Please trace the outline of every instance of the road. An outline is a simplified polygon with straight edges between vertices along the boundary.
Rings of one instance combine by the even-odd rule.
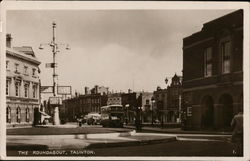
[[[226,141],[228,137],[224,136],[207,136],[209,137],[197,135],[193,137],[186,135],[186,137],[183,136],[179,136],[179,140],[174,142],[162,143],[147,145],[139,146],[121,147],[117,147],[98,149],[91,149],[95,154],[95,156],[221,156],[233,156],[232,151],[232,145],[228,142]]]
[[[141,145],[125,146],[116,147],[94,148],[88,148],[88,146],[83,147],[82,144],[80,147],[79,141],[75,140],[75,143],[72,142],[75,146],[79,144],[78,149],[71,149],[74,151],[66,150],[65,154],[74,156],[233,156],[232,151],[232,145],[229,140],[231,135],[213,134],[192,134],[180,133],[171,133],[171,135],[175,135],[178,137],[178,141],[156,143],[150,144]],[[58,135],[57,139],[53,140],[53,142],[58,142],[57,144],[61,146],[62,144],[60,138],[64,136],[61,134],[77,134],[100,133],[121,132],[130,131],[125,128],[121,129],[111,128],[103,128],[99,126],[84,126],[81,128],[71,125],[63,128],[28,128],[8,129],[7,132],[8,136],[17,135],[23,136],[24,135],[34,135],[35,138],[37,134],[44,135]],[[13,149],[7,151],[7,155],[17,155],[17,151]],[[32,150],[39,149],[39,148],[34,148],[35,145],[31,147]],[[15,144],[18,140],[16,137],[16,141],[14,140]],[[63,140],[65,143],[66,141],[64,138]],[[38,152],[37,150],[32,152]],[[66,149],[61,149],[62,151]],[[43,147],[40,148],[45,149]]]

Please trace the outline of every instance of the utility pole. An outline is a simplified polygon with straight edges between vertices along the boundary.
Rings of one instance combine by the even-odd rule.
[[[55,58],[57,50],[57,45],[55,41],[55,32],[56,24],[54,21],[52,25],[53,29],[53,37],[51,45],[52,46],[53,58],[53,67],[52,65],[53,69],[53,95],[55,96],[57,95],[56,88],[56,75],[57,77],[56,73],[56,69]]]

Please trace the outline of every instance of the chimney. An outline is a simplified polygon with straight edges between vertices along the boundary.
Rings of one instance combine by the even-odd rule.
[[[85,95],[89,94],[89,88],[87,87],[85,87]]]
[[[95,94],[99,93],[98,92],[98,85],[95,85]]]
[[[11,43],[12,39],[11,34],[6,34],[6,47],[12,48],[11,47]]]

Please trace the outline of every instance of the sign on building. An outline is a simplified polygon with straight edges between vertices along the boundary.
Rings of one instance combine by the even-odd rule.
[[[53,93],[53,86],[41,86],[41,93]]]
[[[53,68],[57,67],[57,63],[46,63],[45,67],[46,65],[46,68]]]
[[[62,98],[60,97],[50,97],[49,99],[50,105],[62,105]]]
[[[57,93],[63,95],[71,95],[71,86],[57,86]]]

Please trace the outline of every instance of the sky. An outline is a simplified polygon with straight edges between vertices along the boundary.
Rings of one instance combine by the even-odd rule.
[[[71,50],[66,50],[64,45],[59,46],[60,52],[56,55],[58,80],[58,85],[72,86],[73,92],[83,93],[85,85],[92,88],[96,85],[109,87],[109,90],[127,92],[128,88],[134,91],[145,91],[152,92],[158,85],[162,88],[166,88],[165,79],[167,77],[169,81],[174,74],[182,75],[182,46],[183,38],[201,30],[204,23],[222,16],[234,11],[235,10],[169,10],[164,10],[19,10],[7,11],[7,33],[11,34],[13,38],[12,46],[31,46],[37,57],[41,63],[40,67],[41,71],[40,75],[42,86],[48,86],[52,85],[52,68],[45,68],[45,63],[52,63],[52,52],[50,46],[44,46],[44,50],[38,50],[40,43],[50,43],[52,40],[52,22],[56,22],[57,26],[56,31],[56,41],[59,43],[69,44]]]

